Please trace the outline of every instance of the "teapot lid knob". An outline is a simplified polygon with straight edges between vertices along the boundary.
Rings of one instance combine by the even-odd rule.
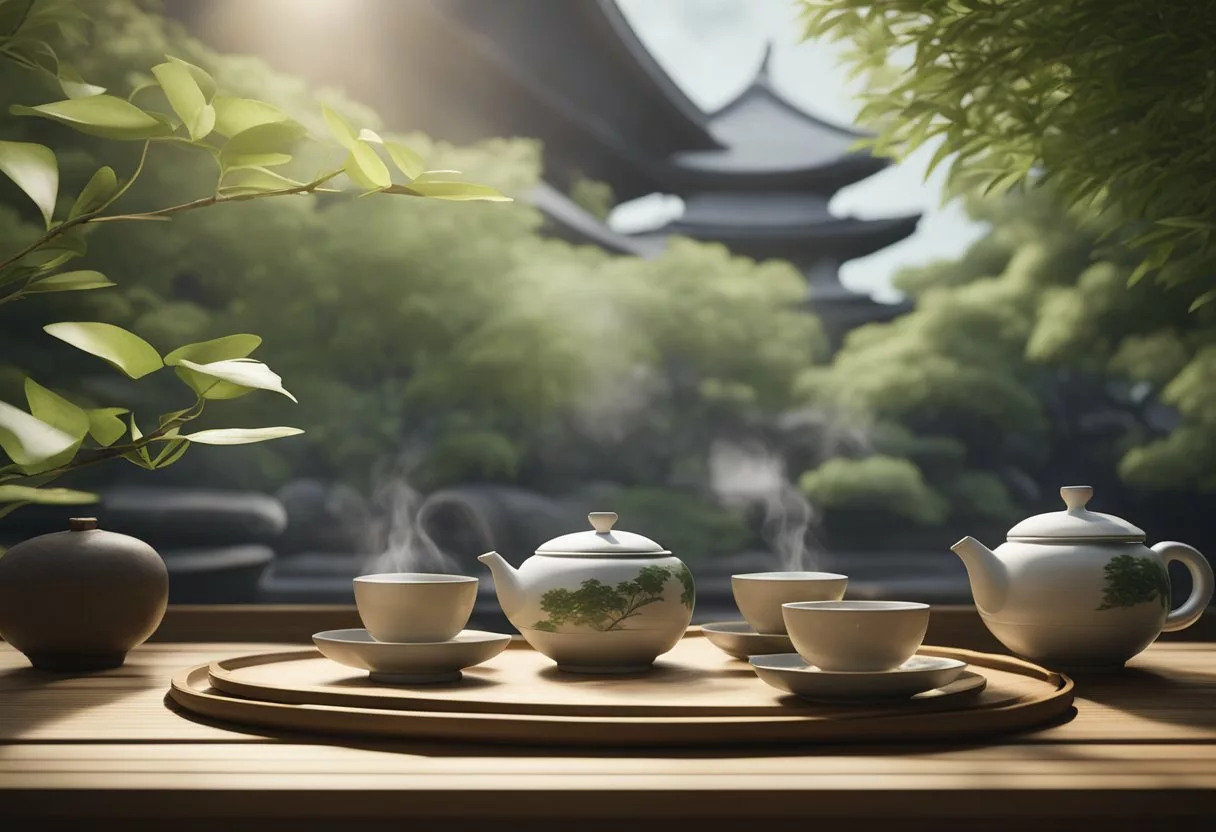
[[[598,534],[608,534],[619,517],[616,512],[592,512],[588,514],[588,520]]]
[[[94,530],[98,528],[98,522],[96,518],[92,517],[73,517],[69,519],[69,530],[74,532]]]
[[[1060,494],[1067,506],[1069,512],[1079,512],[1084,510],[1087,504],[1093,495],[1093,488],[1090,486],[1065,486],[1060,488]]]

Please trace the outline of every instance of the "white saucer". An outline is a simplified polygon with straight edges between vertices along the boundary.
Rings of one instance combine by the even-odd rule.
[[[964,674],[966,663],[960,660],[922,655],[914,656],[898,668],[889,671],[867,672],[840,672],[824,671],[809,664],[797,652],[773,655],[755,655],[748,659],[761,679],[771,686],[806,699],[829,702],[848,702],[890,699],[904,699],[950,686],[949,694],[983,687],[986,681],[980,674]]]
[[[313,642],[321,653],[331,660],[347,666],[369,671],[373,681],[391,684],[420,684],[454,682],[462,678],[461,670],[485,662],[501,653],[510,641],[512,636],[475,630],[464,630],[448,641],[440,642],[401,643],[376,641],[362,628],[322,631],[313,636]]]
[[[794,648],[788,636],[781,634],[757,634],[746,621],[731,621],[705,624],[700,626],[706,638],[717,647],[733,657],[746,661],[751,656],[793,652]]]

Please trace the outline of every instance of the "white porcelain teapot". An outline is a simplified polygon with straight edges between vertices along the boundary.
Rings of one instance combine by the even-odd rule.
[[[993,551],[967,536],[951,548],[965,563],[977,609],[990,631],[1011,651],[1051,666],[1080,668],[1119,666],[1151,644],[1161,632],[1185,629],[1201,617],[1213,595],[1213,570],[1196,549],[1178,542],[1162,542],[1147,548],[1144,531],[1118,517],[1086,510],[1094,490],[1088,486],[1067,486],[1059,489],[1067,510],[1033,516],[1012,527],[1006,542]],[[1180,561],[1189,570],[1194,584],[1190,595],[1177,609],[1170,611],[1171,595],[1166,563]]]
[[[695,596],[693,578],[685,563],[647,537],[612,528],[618,517],[615,512],[594,512],[587,516],[595,530],[569,534],[548,541],[516,570],[496,551],[478,557],[491,569],[499,602],[509,621],[535,649],[554,660],[562,670],[586,673],[627,673],[648,670],[657,656],[673,648],[683,635],[691,619]]]

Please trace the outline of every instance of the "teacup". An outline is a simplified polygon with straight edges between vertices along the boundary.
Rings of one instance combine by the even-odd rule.
[[[782,604],[801,601],[838,600],[843,597],[848,580],[846,576],[834,573],[799,571],[734,574],[731,579],[733,596],[740,611],[755,632],[763,634],[783,634],[787,631],[782,612]]]
[[[810,664],[827,671],[862,672],[885,671],[897,668],[913,656],[923,641],[929,621],[929,605],[915,602],[887,601],[820,601],[783,604],[782,610],[789,636],[796,651]]]
[[[445,642],[456,636],[469,620],[476,598],[478,578],[458,575],[421,573],[387,573],[362,576],[354,579],[354,591],[357,608],[366,630],[377,642]]]

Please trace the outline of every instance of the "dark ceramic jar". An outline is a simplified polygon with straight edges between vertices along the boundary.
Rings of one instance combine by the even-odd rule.
[[[121,666],[128,651],[145,641],[157,629],[167,607],[168,575],[164,563],[153,547],[131,536],[99,530],[95,518],[72,518],[67,531],[43,535],[14,546],[0,558],[0,636],[25,655],[37,669],[56,671],[89,671]]]

